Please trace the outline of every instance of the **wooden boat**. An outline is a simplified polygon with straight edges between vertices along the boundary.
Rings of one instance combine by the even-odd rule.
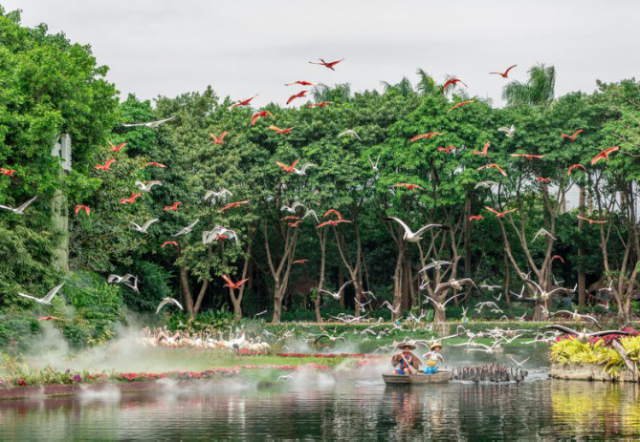
[[[429,374],[419,373],[411,375],[382,374],[383,379],[387,385],[402,385],[425,384],[433,384],[448,383],[452,377],[452,370],[440,370],[433,374]]]

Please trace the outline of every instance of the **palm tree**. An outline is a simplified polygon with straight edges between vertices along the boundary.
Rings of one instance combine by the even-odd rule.
[[[332,87],[321,85],[313,88],[313,97],[316,102],[328,101],[337,102],[347,102],[351,100],[351,88],[349,83],[345,83],[341,84],[337,84]]]
[[[407,77],[403,77],[401,81],[393,86],[390,82],[382,81],[381,83],[384,88],[384,92],[387,93],[394,91],[405,97],[407,97],[415,93],[412,85],[410,81]]]
[[[527,82],[523,83],[514,80],[506,85],[503,90],[503,99],[506,100],[508,105],[521,105],[540,106],[547,107],[554,101],[554,93],[556,73],[554,66],[547,66],[543,64],[539,64],[530,68],[528,72],[529,78]]]
[[[417,85],[417,89],[421,95],[436,95],[440,94],[441,90],[440,86],[436,82],[431,76],[422,69],[418,69],[416,74],[420,77]]]

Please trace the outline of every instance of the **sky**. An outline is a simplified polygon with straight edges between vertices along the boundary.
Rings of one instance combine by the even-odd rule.
[[[518,64],[510,73],[512,79],[526,81],[528,68],[537,63],[553,64],[557,71],[556,96],[578,90],[590,92],[596,88],[596,79],[609,82],[637,76],[640,71],[640,54],[637,45],[640,40],[640,1],[540,0],[479,1],[329,0],[262,1],[146,0],[2,0],[2,6],[8,11],[22,9],[22,24],[30,27],[46,22],[51,33],[64,32],[71,41],[90,45],[99,63],[110,67],[108,79],[115,83],[123,98],[131,92],[144,99],[204,90],[210,84],[220,97],[229,96],[235,100],[259,94],[252,104],[257,107],[272,101],[283,104],[296,89],[283,84],[303,80],[328,84],[350,83],[353,91],[381,88],[381,80],[396,84],[404,76],[415,82],[417,69],[422,68],[442,84],[448,75],[455,75],[469,86],[469,94],[493,99],[494,105],[500,106],[502,88],[508,80],[487,73]],[[320,58],[330,61],[346,58],[334,71],[307,63]]]

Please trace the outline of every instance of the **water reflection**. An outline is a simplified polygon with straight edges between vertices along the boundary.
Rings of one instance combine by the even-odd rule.
[[[98,439],[102,440],[151,439],[273,438],[368,439],[403,440],[412,439],[475,440],[484,439],[635,438],[640,435],[640,393],[636,385],[556,381],[529,382],[519,385],[481,385],[454,383],[419,387],[386,387],[379,379],[339,380],[330,385],[315,383],[308,388],[279,384],[263,389],[251,388],[241,389],[206,383],[200,388],[108,396],[0,402],[0,439]]]

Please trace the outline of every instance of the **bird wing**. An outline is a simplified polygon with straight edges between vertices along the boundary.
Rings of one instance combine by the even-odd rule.
[[[37,196],[36,196],[27,201],[18,207],[16,210],[21,212],[23,211],[31,204],[36,200]]]
[[[413,233],[407,224],[398,218],[394,217],[387,218],[395,221],[399,223],[403,228],[407,234],[412,235],[413,235]]]
[[[38,302],[42,302],[43,300],[39,298],[19,292],[17,292],[18,295],[28,299],[30,299]]]
[[[150,225],[160,220],[156,218],[155,219],[151,219],[145,222],[145,223],[142,227],[142,229],[147,230]]]
[[[340,294],[342,293],[346,286],[352,283],[353,281],[350,280],[343,284],[343,285],[339,290],[337,293]]]
[[[419,229],[415,234],[415,235],[419,236],[421,235],[428,230],[434,228],[440,228],[444,226],[441,224],[427,224]]]
[[[52,289],[42,300],[43,302],[50,303],[51,301],[63,286],[65,283],[63,282],[57,286]]]
[[[551,325],[549,326],[542,327],[545,329],[556,330],[561,331],[567,334],[576,335],[579,333],[574,330],[564,326],[558,325]],[[612,332],[610,331],[606,334],[616,333],[618,332]]]

